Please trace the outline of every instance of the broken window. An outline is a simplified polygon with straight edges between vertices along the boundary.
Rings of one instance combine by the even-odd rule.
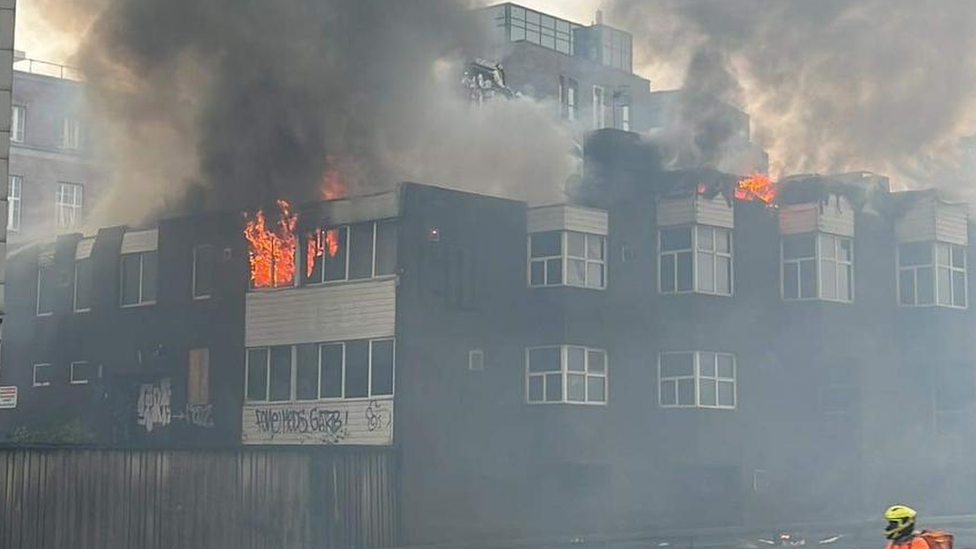
[[[270,349],[270,362],[269,383],[268,400],[273,401],[285,401],[292,400],[292,346],[277,346]]]
[[[314,344],[303,344],[297,346],[296,382],[296,400],[314,400],[318,398],[319,394],[319,352],[318,345]]]
[[[205,299],[211,297],[214,287],[214,272],[216,256],[215,249],[212,245],[205,244],[196,246],[193,251],[193,268],[192,295],[194,299]]]
[[[315,230],[306,235],[304,248],[306,268],[302,278],[306,284],[368,278],[393,274],[395,269],[396,239],[396,226],[392,221],[362,223],[346,226]]]
[[[337,344],[327,344],[321,345],[319,350],[321,375],[319,394],[320,398],[341,398],[343,395],[343,378],[345,347],[341,342]]]
[[[659,263],[659,291],[666,294],[692,292],[719,295],[732,295],[732,250],[731,231],[725,228],[701,225],[660,229],[659,237],[660,258]]]
[[[53,265],[41,265],[38,270],[37,297],[37,316],[44,316],[53,314],[54,306],[54,300],[55,282],[56,274]]]
[[[393,221],[376,222],[375,276],[380,276],[391,275],[395,273],[396,267],[397,233],[397,224]]]
[[[247,401],[266,401],[268,398],[267,392],[268,384],[268,368],[269,350],[265,348],[249,350],[247,354],[247,369],[246,373],[247,383]]]
[[[209,394],[209,348],[202,348],[200,349],[191,349],[189,353],[187,383],[187,403],[192,406],[205,405],[210,403]]]
[[[569,231],[550,231],[529,235],[529,283],[531,287],[564,285],[602,289],[606,287],[606,236]]]
[[[658,364],[659,376],[659,401],[661,407],[689,407],[734,409],[736,405],[736,368],[734,354],[701,351],[660,353]]]
[[[346,344],[344,398],[360,398],[368,396],[369,386],[369,341],[355,341]]]
[[[93,264],[91,258],[77,260],[75,264],[74,289],[74,312],[80,312],[90,311],[91,306],[91,297],[93,278]]]
[[[69,370],[69,382],[73,385],[87,384],[96,378],[96,371],[91,364],[85,361],[76,361],[70,363]]]
[[[152,304],[156,302],[157,282],[157,251],[126,254],[121,255],[121,296],[122,306],[131,306]]]
[[[853,301],[853,241],[849,238],[829,234],[813,233],[784,236],[782,240],[782,294],[784,299],[791,300],[818,299],[847,302]]]
[[[394,365],[394,340],[375,340],[371,341],[370,362],[370,396],[385,396],[393,394]]]
[[[967,307],[967,263],[965,247],[946,243],[929,241],[899,244],[898,253],[899,275],[898,279],[899,293],[899,304],[903,306],[940,306],[962,308]]]
[[[556,346],[531,348],[527,351],[526,378],[526,398],[529,403],[588,403],[604,404],[607,399],[607,363],[605,351],[579,346],[564,345]]]

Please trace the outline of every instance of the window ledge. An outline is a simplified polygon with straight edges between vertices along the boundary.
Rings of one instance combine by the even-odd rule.
[[[607,289],[606,286],[602,287],[584,286],[565,284],[530,285],[532,284],[528,285],[529,290],[530,289],[563,288],[569,288],[583,290],[605,291]]]
[[[924,305],[910,305],[898,304],[898,309],[945,309],[950,310],[963,311],[968,310],[968,306],[936,305],[938,304]]]
[[[39,317],[48,317],[53,316],[54,313],[52,312],[49,312],[45,313],[37,313],[36,316]]]
[[[147,301],[149,302],[144,302],[132,304],[123,304],[119,307],[126,309],[146,307],[156,305],[157,301]]]
[[[202,295],[198,296],[194,296],[191,298],[195,301],[204,301],[209,300],[214,296],[210,295]]]
[[[736,411],[738,407],[732,406],[717,406],[695,405],[659,405],[659,408],[664,409],[681,409],[704,410],[732,411]]]
[[[530,401],[525,403],[530,406],[563,405],[593,407],[605,407],[609,404],[606,402],[583,402],[561,401],[533,402]]]
[[[331,398],[300,400],[246,400],[244,406],[257,405],[265,406],[278,405],[304,405],[320,403],[338,404],[343,403],[368,402],[376,400],[393,399],[395,395],[392,394],[388,395],[378,395],[366,397],[342,398],[337,397]]]
[[[71,385],[85,385],[89,384],[89,380],[73,380],[68,383]]]
[[[394,280],[398,277],[396,274],[385,275],[358,279],[348,279],[310,283],[288,286],[261,288],[252,288],[248,289],[247,293],[269,293],[277,291],[281,291],[307,289],[318,289],[318,288],[375,282]]]
[[[84,309],[76,309],[75,308],[74,313],[87,313],[91,311],[91,308],[86,308]]]

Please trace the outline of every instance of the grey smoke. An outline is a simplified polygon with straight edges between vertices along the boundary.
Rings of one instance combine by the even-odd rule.
[[[958,138],[976,132],[976,43],[972,30],[976,24],[976,4],[965,0],[949,0],[935,4],[910,0],[735,0],[607,0],[608,21],[633,31],[638,66],[660,69],[649,76],[680,73],[693,60],[709,59],[716,62],[693,65],[687,81],[702,83],[713,93],[745,109],[752,117],[756,140],[769,150],[774,172],[832,172],[863,169],[886,173],[902,184],[943,183],[956,172]]]
[[[466,2],[455,0],[296,0],[278,3],[261,0],[174,0],[160,3],[137,0],[44,0],[43,10],[86,35],[76,60],[86,74],[91,107],[106,142],[116,183],[94,222],[137,222],[148,214],[209,205],[225,208],[257,208],[282,198],[297,202],[322,198],[322,180],[330,158],[354,194],[376,192],[406,179],[540,201],[558,200],[564,182],[574,169],[571,136],[558,124],[554,107],[524,99],[471,110],[459,97],[460,68],[467,57],[484,54],[486,45]],[[98,14],[88,25],[86,14]]]

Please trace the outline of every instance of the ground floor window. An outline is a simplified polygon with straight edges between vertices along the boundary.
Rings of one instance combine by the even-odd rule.
[[[528,403],[560,403],[605,404],[607,400],[607,356],[604,350],[580,346],[566,345],[528,348],[526,355],[526,394]]]

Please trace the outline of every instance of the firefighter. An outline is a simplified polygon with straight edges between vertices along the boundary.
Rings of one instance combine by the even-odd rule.
[[[931,546],[925,536],[915,530],[917,517],[917,511],[905,505],[894,505],[887,509],[883,515],[888,524],[884,532],[889,542],[886,549],[939,549]]]

